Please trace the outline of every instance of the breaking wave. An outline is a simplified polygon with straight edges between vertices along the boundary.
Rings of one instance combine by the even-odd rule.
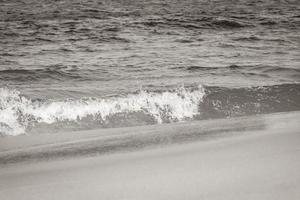
[[[136,120],[144,121],[145,124],[179,121],[192,118],[199,113],[198,108],[199,102],[201,102],[204,95],[204,88],[200,86],[193,89],[188,89],[183,87],[177,88],[171,91],[157,92],[153,92],[141,91],[135,94],[130,94],[123,97],[115,97],[99,99],[95,98],[84,98],[76,100],[70,99],[63,101],[54,101],[50,100],[44,101],[35,101],[29,98],[22,96],[19,91],[2,88],[0,90],[0,133],[4,135],[17,135],[25,133],[34,127],[42,124],[46,126],[53,124],[60,124],[60,128],[77,124],[76,128],[82,124],[94,125],[109,126],[123,126],[130,125],[130,117],[135,116]]]
[[[21,95],[19,91],[6,88],[0,88],[0,134],[5,135],[16,135],[28,133],[58,132],[72,130],[84,130],[88,129],[133,126],[151,124],[177,122],[189,120],[196,120],[217,118],[243,116],[248,115],[280,112],[295,111],[300,110],[300,84],[283,84],[279,85],[239,88],[232,88],[207,86],[185,87],[180,87],[164,91],[140,91],[133,94],[104,98],[93,98],[67,99],[62,101],[54,100],[34,100]]]

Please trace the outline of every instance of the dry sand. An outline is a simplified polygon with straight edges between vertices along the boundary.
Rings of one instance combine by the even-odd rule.
[[[20,137],[2,138],[0,154],[0,199],[6,200],[15,199],[19,200],[24,199],[98,199],[111,200],[198,199],[272,199],[299,200],[300,194],[300,113],[296,112],[220,120],[212,120],[174,125],[167,125],[81,132],[74,136],[68,133],[62,134],[58,140],[58,135],[30,136],[24,136],[23,146]],[[118,141],[110,143],[109,149],[119,143],[123,147],[102,152],[100,148],[89,149],[89,145],[98,146],[90,141],[98,141],[100,146],[111,140]],[[128,149],[131,140],[135,141],[136,136],[143,145]],[[56,153],[64,150],[66,146],[77,151],[64,154]],[[31,158],[27,156],[36,149],[40,152]],[[93,156],[99,149],[101,155]],[[160,136],[164,131],[169,137]],[[193,137],[194,142],[189,141],[188,136]],[[41,155],[46,157],[49,161],[42,160]],[[156,138],[155,143],[148,138]],[[76,144],[70,141],[75,137]],[[80,147],[83,152],[89,152],[80,154]],[[28,155],[23,158],[17,155]],[[113,140],[108,134],[114,135]]]

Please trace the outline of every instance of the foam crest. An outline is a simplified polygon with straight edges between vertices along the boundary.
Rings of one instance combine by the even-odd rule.
[[[17,135],[23,133],[25,129],[24,124],[22,121],[24,121],[21,114],[22,110],[22,108],[25,108],[31,105],[31,101],[27,99],[24,97],[20,96],[20,92],[15,90],[11,90],[4,88],[0,88],[0,134]]]
[[[136,94],[129,94],[123,97],[115,97],[99,99],[95,98],[85,98],[77,100],[53,101],[40,102],[31,100],[20,95],[18,91],[5,88],[0,88],[0,133],[7,135],[15,135],[24,134],[29,126],[33,126],[38,123],[52,124],[58,122],[66,122],[70,121],[75,122],[83,119],[89,117],[100,122],[106,121],[110,117],[121,113],[125,114],[124,117],[129,113],[141,112],[154,118],[158,124],[167,121],[181,121],[192,117],[199,114],[199,104],[202,100],[205,94],[203,86],[199,86],[195,89],[189,89],[181,87],[171,91],[159,92],[153,92],[141,91]]]

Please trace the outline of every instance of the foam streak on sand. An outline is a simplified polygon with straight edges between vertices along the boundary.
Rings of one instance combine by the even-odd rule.
[[[227,119],[193,121],[184,123],[166,124],[146,126],[117,128],[92,130],[88,131],[81,131],[53,134],[53,133],[33,135],[29,137],[25,136],[15,137],[5,137],[0,140],[0,164],[6,164],[41,160],[62,159],[94,155],[98,155],[123,151],[129,151],[142,149],[146,147],[151,147],[169,144],[200,140],[207,140],[215,138],[226,137],[236,135],[248,135],[257,132],[262,133],[275,131],[280,128],[290,125],[293,130],[299,129],[299,112],[290,113],[265,115]]]

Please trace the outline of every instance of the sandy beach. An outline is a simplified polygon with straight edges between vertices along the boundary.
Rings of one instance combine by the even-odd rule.
[[[73,139],[82,150],[81,157],[79,148],[70,154],[66,153],[63,158],[59,152],[59,148],[70,145],[72,139],[67,133],[61,135],[59,140],[55,134],[30,136],[36,138],[22,144],[18,141],[18,137],[3,138],[1,142],[0,199],[104,199],[108,200],[121,199],[252,199],[300,199],[300,157],[299,112],[285,113],[219,120],[210,120],[188,123],[125,128],[123,133],[118,135],[114,131],[121,133],[121,129],[101,130],[73,133]],[[101,147],[102,142],[108,141],[108,134],[112,134],[115,140],[123,148],[113,149],[115,143],[111,142],[110,151],[95,153],[85,145],[92,145],[91,141],[98,141]],[[33,152],[35,146],[44,156],[48,154],[47,160],[40,159],[37,153],[33,158],[29,157],[22,159],[17,156],[21,152]],[[134,136],[141,135],[138,139],[142,145],[132,148],[125,147]],[[45,138],[60,145],[57,152],[51,155],[53,144],[45,143]],[[193,142],[185,139],[185,135],[193,136]],[[164,138],[161,131],[166,131],[168,142]],[[148,139],[156,136],[156,143]],[[15,159],[13,163],[7,162],[9,158]],[[126,139],[123,144],[119,138]],[[210,132],[210,137],[204,135]],[[72,147],[77,148],[73,142]],[[259,122],[256,127],[254,122]],[[201,128],[205,127],[206,133]],[[198,134],[194,131],[198,129]]]
[[[300,61],[299,57],[300,41],[300,0],[112,0],[0,0],[0,200],[253,200],[300,200]]]

